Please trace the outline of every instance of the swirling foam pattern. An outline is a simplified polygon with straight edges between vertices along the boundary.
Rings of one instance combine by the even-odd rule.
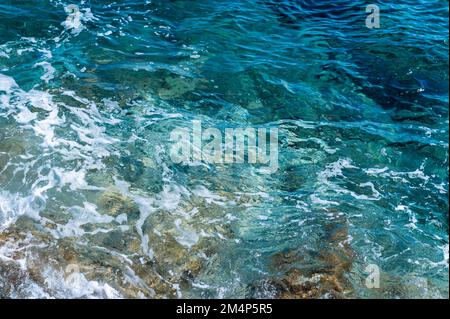
[[[380,1],[381,28],[369,30],[365,25],[367,1],[257,0],[126,0],[122,1],[0,0],[0,297],[114,298],[245,297],[294,298],[448,298],[448,1],[435,0]],[[169,133],[175,127],[191,127],[191,120],[201,120],[207,127],[279,127],[279,171],[273,175],[264,174],[252,165],[175,165],[169,158]],[[380,269],[380,289],[369,289],[365,283],[369,264]]]

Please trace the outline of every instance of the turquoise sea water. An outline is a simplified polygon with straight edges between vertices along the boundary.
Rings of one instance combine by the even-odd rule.
[[[379,30],[365,27],[367,1],[257,0],[160,0],[88,1],[30,0],[18,1],[0,0],[0,297],[121,298],[448,298],[448,83],[448,1],[428,0],[380,1],[381,23]],[[192,128],[192,120],[201,120],[205,127],[225,128],[248,127],[278,127],[279,171],[266,175],[253,164],[174,164],[169,155],[171,130],[178,127]],[[375,265],[380,271],[380,289],[368,289],[366,279]]]

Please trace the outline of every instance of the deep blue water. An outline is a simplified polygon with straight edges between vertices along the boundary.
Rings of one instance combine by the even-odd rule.
[[[365,24],[368,1],[352,0],[321,1],[303,0],[232,0],[18,1],[0,0],[0,297],[30,297],[233,298],[448,298],[448,112],[449,82],[448,1],[428,0],[379,1],[381,28],[368,29]],[[192,127],[192,120],[201,120],[204,126],[222,129],[242,127],[278,128],[279,170],[267,175],[253,164],[175,164],[169,155],[171,130]],[[373,264],[380,270],[380,289],[369,289],[365,283]]]

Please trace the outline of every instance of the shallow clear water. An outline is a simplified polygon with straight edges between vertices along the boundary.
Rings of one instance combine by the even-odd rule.
[[[0,1],[0,297],[175,298],[179,297],[362,298],[448,298],[448,2],[435,0],[386,1],[381,4],[381,29],[366,28],[365,1],[186,0],[120,1]],[[207,127],[279,127],[279,170],[274,174],[263,174],[255,165],[177,165],[169,157],[169,134],[175,127],[192,127],[192,120],[200,120]],[[380,289],[369,289],[366,285],[369,264],[380,268]],[[81,11],[70,20],[70,4],[76,4]]]

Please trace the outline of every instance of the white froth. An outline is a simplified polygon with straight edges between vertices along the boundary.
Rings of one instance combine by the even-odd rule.
[[[139,235],[141,239],[141,246],[143,253],[151,258],[153,258],[154,253],[149,244],[149,239],[148,235],[144,234],[143,230],[143,226],[148,216],[152,213],[156,211],[154,204],[154,199],[131,193],[129,190],[130,185],[126,182],[118,179],[114,177],[115,184],[121,193],[131,198],[138,205],[140,213],[139,219],[136,223],[136,230]]]
[[[178,234],[175,238],[180,244],[189,248],[196,244],[198,242],[199,238],[198,234],[193,231],[187,229],[181,225],[182,223],[181,219],[177,219],[176,221],[175,219],[175,224]]]
[[[88,189],[89,187],[85,179],[86,172],[82,169],[78,171],[72,170],[73,171],[68,171],[61,168],[54,168],[55,173],[57,174],[60,180],[60,183],[61,187],[68,185],[71,191],[72,190],[73,191],[81,189]]]
[[[98,225],[111,223],[115,219],[108,215],[104,215],[97,212],[97,208],[94,204],[87,202],[83,202],[84,207],[76,206],[72,207],[67,210],[71,213],[72,218],[69,222],[64,225],[58,225],[57,230],[51,231],[55,238],[76,237],[80,237],[87,233],[82,227],[82,226],[87,224]],[[97,229],[90,233],[94,234],[102,231],[102,229]]]
[[[37,117],[36,113],[32,113],[28,108],[21,108],[21,109],[14,117],[18,123],[23,124],[29,123],[30,122],[36,119]]]
[[[53,103],[52,96],[47,92],[41,91],[33,89],[25,93],[23,93],[23,98],[28,99],[30,103],[33,107],[42,109],[46,111],[50,111],[54,110],[57,106]]]
[[[325,200],[321,199],[314,194],[313,193],[310,197],[311,202],[312,204],[316,204],[322,206],[335,205],[339,205],[339,203],[334,201]]]
[[[193,189],[192,193],[197,196],[203,198],[208,204],[212,204],[212,203],[223,206],[225,205],[226,198],[215,194],[213,193],[204,186],[203,185],[199,185]]]
[[[78,6],[74,5],[70,5],[66,7],[65,6],[65,10],[68,15],[66,19],[62,24],[65,28],[69,30],[72,29],[76,32],[76,31],[80,32],[83,26],[83,25],[81,21],[82,14],[79,10]]]

